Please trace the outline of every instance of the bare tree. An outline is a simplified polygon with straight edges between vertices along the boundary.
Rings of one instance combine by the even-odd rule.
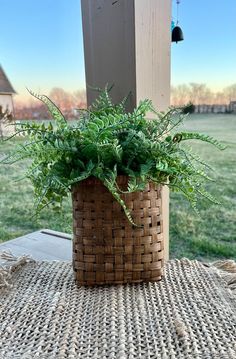
[[[68,92],[67,92],[61,88],[53,88],[50,92],[49,96],[63,112],[68,111],[72,108],[74,104],[74,100],[72,94]]]
[[[185,84],[183,84],[176,86],[177,87],[172,86],[171,91],[171,103],[176,106],[182,106],[186,104],[190,101],[190,90],[189,86]]]
[[[177,106],[181,106],[185,105],[191,101],[194,105],[200,105],[207,104],[207,105],[220,104],[218,105],[228,104],[231,100],[236,99],[236,84],[228,87],[222,91],[214,92],[203,83],[192,83],[188,84],[184,84],[176,86],[172,86],[171,91],[171,104]]]
[[[232,84],[232,85],[225,88],[224,91],[226,98],[227,96],[227,101],[228,103],[232,101],[236,101],[236,84]]]
[[[214,104],[222,105],[225,104],[225,105],[229,104],[229,100],[228,100],[227,96],[224,91],[219,91],[215,93],[214,96]]]
[[[211,90],[203,83],[190,83],[190,101],[196,105],[203,104],[212,104],[214,95],[213,94]]]
[[[75,92],[74,93],[75,103],[75,107],[78,108],[86,108],[87,106],[86,92],[84,88],[83,90],[78,90]]]

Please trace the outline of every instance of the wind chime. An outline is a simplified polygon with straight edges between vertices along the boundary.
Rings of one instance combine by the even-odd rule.
[[[175,26],[174,21],[172,21],[172,42],[174,42],[178,43],[179,41],[183,41],[184,39],[183,33],[182,29],[178,26],[179,20],[179,8],[180,0],[176,0],[177,14],[176,19],[177,17],[177,21]]]

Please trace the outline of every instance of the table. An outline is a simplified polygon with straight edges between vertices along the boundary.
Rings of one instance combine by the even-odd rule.
[[[43,229],[41,230],[27,234],[18,238],[4,242],[0,244],[0,251],[6,250],[10,250],[14,255],[19,256],[25,254],[31,255],[35,260],[55,260],[72,261],[72,237],[68,234],[47,229]]]

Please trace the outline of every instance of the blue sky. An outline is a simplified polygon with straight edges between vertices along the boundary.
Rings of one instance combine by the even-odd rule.
[[[17,92],[22,97],[26,95],[26,86],[35,91],[48,92],[51,87],[61,87],[68,91],[72,91],[83,88],[85,81],[80,0],[0,0],[1,15],[0,62],[5,70]],[[235,26],[236,0],[182,0],[180,6],[180,25],[184,32],[185,40],[177,44],[172,44],[172,84],[176,84],[192,82],[205,82],[213,89],[218,89],[236,82],[236,31]],[[175,1],[173,0],[173,16],[175,20]]]
[[[83,88],[85,83],[82,33],[80,0],[0,0],[1,18],[0,57],[0,61],[8,76],[17,92],[21,95],[27,94],[25,88],[27,86],[35,91],[46,92],[53,87],[61,87],[68,91]]]
[[[216,90],[236,82],[236,0],[182,0],[179,6],[179,23],[184,32],[185,40],[176,44],[172,44],[172,83],[177,84],[191,82],[196,82],[207,83],[211,88]],[[176,8],[175,1],[173,1],[173,16],[176,20]]]

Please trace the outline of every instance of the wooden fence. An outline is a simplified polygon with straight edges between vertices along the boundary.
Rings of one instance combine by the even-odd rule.
[[[195,105],[195,113],[236,113],[236,101],[232,101],[231,103],[227,105],[226,104],[218,105],[220,104],[206,105],[208,104]]]

